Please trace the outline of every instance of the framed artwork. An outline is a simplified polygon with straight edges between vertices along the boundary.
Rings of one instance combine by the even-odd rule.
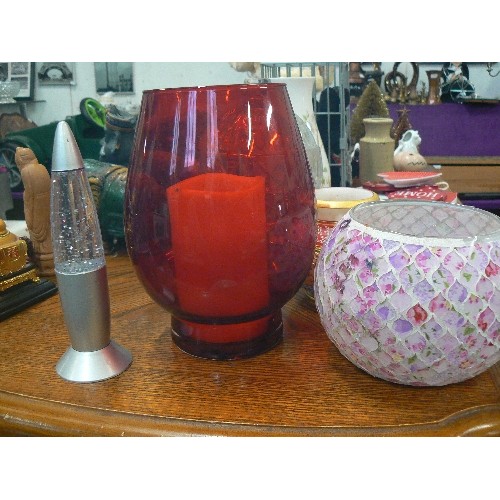
[[[42,63],[38,63],[37,68],[38,83],[41,85],[76,85],[74,63],[64,62],[44,62]]]
[[[129,62],[94,62],[96,83],[96,90],[99,95],[107,92],[122,93],[130,94],[134,93],[133,78],[133,63]]]
[[[18,81],[20,84],[20,93],[14,98],[19,101],[26,100],[33,100],[34,92],[34,79],[35,63],[29,62],[0,62],[0,81]]]

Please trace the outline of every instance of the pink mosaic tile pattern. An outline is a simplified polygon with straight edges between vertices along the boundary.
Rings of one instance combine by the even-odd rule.
[[[315,272],[315,301],[322,323],[328,336],[347,359],[373,376],[396,383],[417,386],[437,386],[460,382],[478,375],[500,360],[500,218],[483,210],[440,202],[402,201],[385,201],[363,204],[353,209],[338,223],[321,250]]]

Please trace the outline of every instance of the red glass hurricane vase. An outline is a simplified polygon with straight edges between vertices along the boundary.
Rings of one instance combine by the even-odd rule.
[[[144,92],[127,183],[125,201],[125,223],[127,248],[138,277],[150,296],[172,314],[171,334],[176,345],[188,354],[211,359],[235,359],[253,356],[272,348],[281,341],[283,330],[281,308],[298,291],[306,277],[313,258],[316,231],[315,224],[314,189],[304,148],[285,85],[268,83],[151,90]]]

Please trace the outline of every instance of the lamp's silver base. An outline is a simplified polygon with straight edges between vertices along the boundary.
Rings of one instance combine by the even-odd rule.
[[[132,356],[130,352],[112,340],[107,346],[99,350],[90,352],[85,352],[77,351],[71,347],[64,354],[57,363],[56,368],[57,373],[64,379],[74,382],[95,382],[105,380],[119,375],[129,367],[132,361]]]

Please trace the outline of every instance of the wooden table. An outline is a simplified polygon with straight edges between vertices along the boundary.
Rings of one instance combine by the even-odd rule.
[[[450,190],[459,193],[467,192],[472,193],[500,193],[500,165],[496,165],[476,164],[469,162],[462,164],[457,162],[452,165],[443,165],[440,171],[442,172],[442,179],[449,183]]]
[[[151,300],[137,280],[127,255],[107,256],[112,314],[112,338],[132,351],[134,359],[130,368],[116,378],[92,384],[78,384],[65,381],[56,374],[55,365],[70,343],[63,320],[58,294],[0,323],[0,435],[91,436],[227,435],[232,436],[315,436],[500,435],[500,364],[472,380],[449,386],[434,388],[416,388],[396,385],[375,378],[361,371],[344,358],[326,336],[313,303],[302,290],[284,307],[284,341],[271,351],[251,359],[229,362],[209,361],[192,357],[180,351],[172,342],[170,336],[170,315]]]

